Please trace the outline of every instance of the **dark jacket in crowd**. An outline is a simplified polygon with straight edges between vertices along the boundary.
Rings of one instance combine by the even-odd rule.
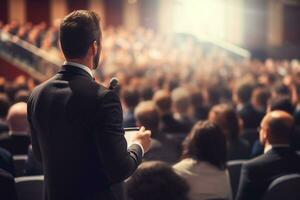
[[[262,200],[264,195],[272,181],[281,176],[294,173],[300,173],[300,156],[294,151],[289,147],[275,147],[270,150],[264,154],[258,157],[248,161],[243,164],[241,172],[241,177],[237,196],[236,200]]]

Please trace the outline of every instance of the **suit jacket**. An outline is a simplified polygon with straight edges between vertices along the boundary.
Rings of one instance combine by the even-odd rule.
[[[0,169],[2,169],[8,172],[13,176],[15,176],[15,172],[13,160],[12,154],[10,153],[6,150],[0,147]]]
[[[275,147],[270,150],[264,154],[254,159],[248,161],[243,164],[241,172],[241,176],[240,180],[239,187],[236,199],[239,200],[259,200],[263,198],[264,194],[267,190],[272,181],[279,177],[283,175],[300,172],[300,156],[295,152],[288,147]]]
[[[255,128],[259,127],[260,123],[263,118],[265,114],[265,113],[255,110],[251,104],[247,104],[239,111],[238,112],[239,116],[242,118],[243,122],[243,127],[246,129],[257,129]]]
[[[119,184],[133,173],[142,160],[142,148],[138,145],[131,145],[127,150],[127,144],[124,135],[124,131],[122,127],[122,110],[119,98],[113,91],[109,90],[95,82],[87,72],[80,68],[72,66],[63,66],[61,71],[49,80],[40,85],[33,90],[28,102],[28,118],[31,128],[31,135],[33,151],[36,158],[42,163],[45,179],[45,196],[47,200],[64,200],[69,199],[76,200],[117,199],[117,194],[115,193],[116,183],[119,189]]]
[[[6,200],[17,200],[17,193],[16,193],[14,177],[9,173],[6,171],[2,169],[0,169],[0,195],[1,199]]]
[[[4,134],[1,134],[0,139],[0,147],[1,147],[7,150],[14,155],[25,154],[27,154],[28,147],[30,143],[30,137],[28,133],[17,133],[13,132],[9,134],[8,133]]]

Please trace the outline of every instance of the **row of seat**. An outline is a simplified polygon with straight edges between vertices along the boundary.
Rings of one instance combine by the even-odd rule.
[[[299,188],[300,184],[300,174],[291,174],[280,177],[274,181],[273,181],[268,190],[265,196],[264,200],[299,200],[300,198]],[[43,176],[31,176],[29,177],[20,177],[15,179],[16,184],[16,188],[18,200],[42,200],[43,196]]]

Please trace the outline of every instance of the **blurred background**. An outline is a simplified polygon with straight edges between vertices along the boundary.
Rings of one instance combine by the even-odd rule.
[[[246,58],[257,58],[263,60],[267,58],[284,59],[299,58],[300,42],[300,26],[298,25],[300,17],[300,1],[296,0],[181,0],[41,0],[1,0],[0,7],[0,25],[1,31],[9,34],[1,34],[1,66],[0,74],[9,76],[13,76],[12,69],[5,70],[2,66],[15,65],[9,58],[9,63],[2,57],[13,56],[14,60],[27,54],[25,60],[33,70],[42,73],[40,75],[51,74],[53,69],[41,70],[32,62],[38,58],[43,60],[47,65],[60,65],[62,58],[57,56],[59,46],[57,33],[60,20],[68,13],[77,9],[87,9],[96,11],[101,17],[101,23],[104,31],[111,35],[111,31],[123,30],[122,36],[129,33],[146,31],[145,38],[150,38],[155,34],[167,36],[191,36],[207,48],[215,47],[223,49],[232,54]],[[15,43],[8,48],[3,49],[8,40]],[[23,59],[20,60],[24,69],[28,69]],[[13,39],[9,36],[18,36]],[[22,53],[15,53],[22,50]]]

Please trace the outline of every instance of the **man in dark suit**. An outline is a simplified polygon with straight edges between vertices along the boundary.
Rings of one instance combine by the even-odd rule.
[[[254,159],[247,161],[242,167],[240,183],[236,200],[258,200],[262,199],[271,182],[277,178],[283,175],[300,172],[300,156],[298,155],[291,149],[289,144],[290,136],[293,130],[294,121],[291,115],[283,111],[272,111],[263,118],[260,129],[260,141],[264,147],[264,154]]]
[[[37,159],[42,162],[43,170],[45,177],[45,196],[47,200],[93,200],[120,199],[120,191],[116,192],[120,183],[132,174],[141,162],[143,153],[149,149],[151,131],[147,131],[142,127],[133,138],[133,144],[127,148],[127,144],[124,135],[124,131],[122,127],[122,110],[119,98],[114,92],[97,83],[93,79],[92,69],[97,68],[101,49],[101,31],[97,14],[91,11],[78,10],[71,13],[65,17],[60,26],[60,42],[66,61],[60,72],[49,80],[34,89],[28,101],[28,118],[31,128],[31,135],[33,151]]]

